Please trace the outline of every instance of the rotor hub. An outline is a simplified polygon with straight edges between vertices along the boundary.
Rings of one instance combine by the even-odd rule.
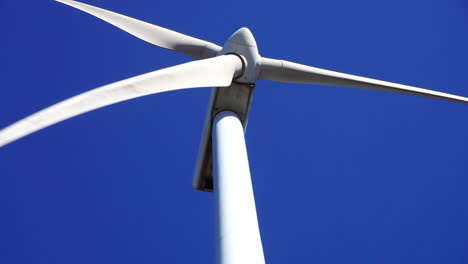
[[[236,82],[254,84],[257,79],[258,75],[260,71],[260,57],[255,39],[249,28],[243,27],[231,35],[218,55],[234,54],[240,56],[243,62],[243,70],[242,75],[238,76],[235,80]]]

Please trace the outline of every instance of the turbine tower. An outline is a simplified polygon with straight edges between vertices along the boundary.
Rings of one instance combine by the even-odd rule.
[[[292,83],[316,84],[366,89],[420,96],[468,104],[468,98],[430,90],[326,70],[287,61],[261,57],[254,37],[247,28],[241,28],[233,34],[222,47],[210,42],[202,40],[109,11],[71,0],[56,0],[95,16],[139,38],[156,46],[172,50],[192,57],[195,61],[148,73],[97,88],[58,103],[25,118],[7,127],[0,131],[0,147],[46,127],[84,113],[119,102],[151,94],[182,89],[208,87],[214,87],[208,109],[193,182],[194,189],[215,193],[217,213],[217,250],[218,262],[224,264],[265,263],[258,225],[244,134],[256,81],[263,80]]]

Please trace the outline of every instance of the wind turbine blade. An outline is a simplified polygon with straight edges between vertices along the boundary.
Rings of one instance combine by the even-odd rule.
[[[327,85],[348,87],[389,92],[411,95],[419,96],[462,103],[468,103],[468,98],[441,92],[415,87],[389,82],[368,78],[342,73],[322,69],[308,66],[283,60],[279,60],[267,58],[262,58],[262,64],[260,74],[258,79],[290,83],[301,83]]]
[[[221,47],[215,44],[189,36],[139,20],[93,6],[75,1],[69,0],[55,0],[57,1],[70,6],[74,7],[97,17],[143,40],[160,47],[176,51],[189,56],[195,59],[202,59],[216,56],[217,52],[221,50]]]
[[[216,86],[217,87],[226,87],[230,85],[234,76],[242,71],[242,64],[238,57],[233,55],[226,55],[213,58],[191,62],[156,71],[134,77],[111,84],[100,87],[67,99],[29,116],[11,125],[0,131],[0,147],[20,138],[46,127],[89,111],[119,102],[147,95],[180,89]]]

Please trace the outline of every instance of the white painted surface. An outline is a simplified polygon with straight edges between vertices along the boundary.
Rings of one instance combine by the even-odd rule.
[[[356,88],[380,91],[412,95],[450,101],[461,103],[468,103],[468,98],[451,94],[405,85],[384,81],[348,74],[317,68],[283,60],[279,60],[267,58],[261,58],[261,70],[258,79],[263,80],[267,80],[291,83],[302,83],[337,86]]]
[[[236,80],[237,82],[253,84],[256,82],[258,75],[260,71],[260,65],[261,57],[258,51],[257,44],[253,35],[251,31],[247,28],[243,27],[232,34],[226,42],[223,47],[219,54],[235,53],[242,56],[244,60],[245,64],[245,70],[242,76],[241,76]]]
[[[257,218],[256,210],[245,142],[243,126],[237,115],[232,112],[226,111],[220,113],[215,117],[213,125],[213,144],[215,187],[214,191],[216,196],[217,210],[217,245],[218,263],[223,264],[260,264],[265,263]]]
[[[95,16],[125,31],[134,36],[150,43],[154,45],[176,51],[196,59],[201,59],[213,57],[221,50],[221,47],[213,43],[189,36],[161,27],[142,21],[113,12],[86,4],[75,1],[67,0],[55,0],[67,5],[71,6]]]
[[[43,110],[29,116],[15,123],[0,131],[0,147],[20,138],[46,127],[81,114],[109,105],[131,99],[152,94],[179,89],[205,87],[213,86],[224,87],[229,86],[232,82],[233,77],[241,71],[241,61],[237,56],[231,55],[227,55],[208,59],[191,62],[152,72],[100,87],[81,94],[51,106]]]

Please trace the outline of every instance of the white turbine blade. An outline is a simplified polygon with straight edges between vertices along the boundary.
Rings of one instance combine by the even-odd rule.
[[[215,44],[189,36],[139,20],[86,4],[70,0],[55,0],[57,1],[76,8],[95,16],[141,39],[157,46],[164,48],[170,49],[189,56],[196,59],[202,59],[216,56],[217,52],[221,50],[221,47]]]
[[[119,102],[147,95],[168,91],[180,89],[215,86],[218,87],[225,87],[230,85],[234,76],[240,72],[242,68],[242,64],[238,57],[233,55],[226,55],[213,58],[191,62],[133,77],[128,79],[94,89],[70,98],[31,115],[11,125],[0,131],[0,147],[43,128],[86,112]]]
[[[308,66],[287,61],[267,58],[262,58],[262,64],[260,74],[258,79],[292,83],[302,83],[326,85],[349,87],[397,93],[411,95],[426,97],[462,103],[468,103],[468,98],[441,92],[420,88],[394,83],[336,72]]]

